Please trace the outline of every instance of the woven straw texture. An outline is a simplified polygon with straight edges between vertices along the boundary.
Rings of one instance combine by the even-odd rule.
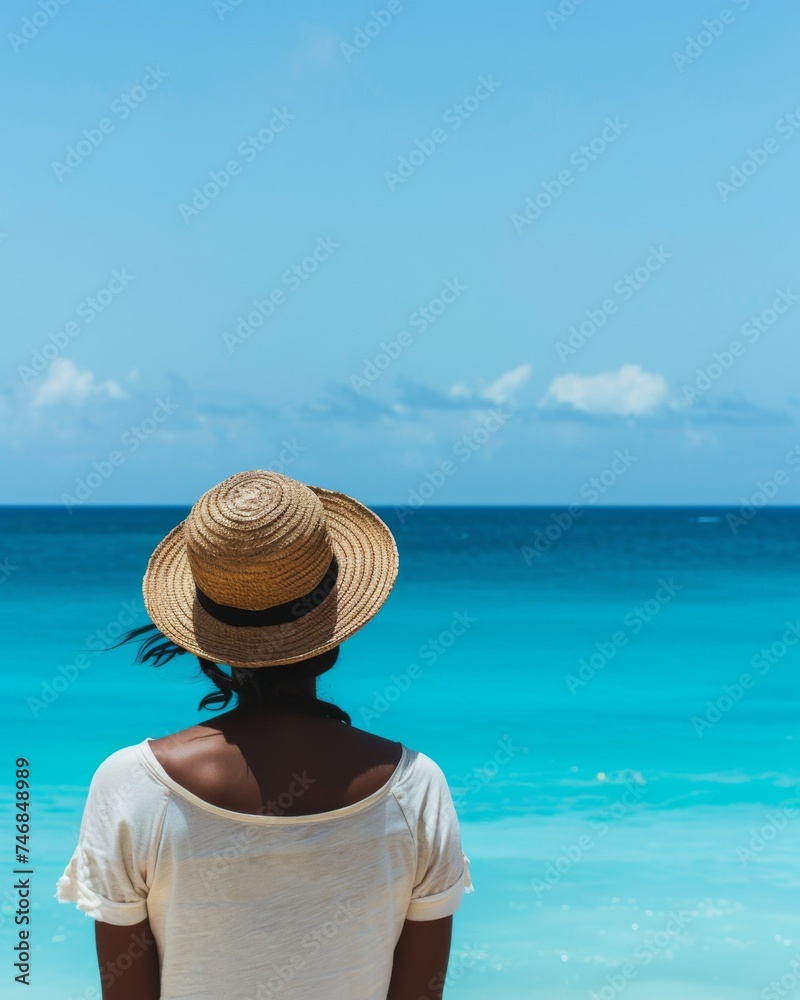
[[[205,493],[193,507],[189,515],[166,536],[151,555],[143,581],[144,606],[156,627],[180,647],[218,663],[239,667],[260,667],[288,664],[328,650],[351,636],[376,614],[392,590],[398,571],[398,551],[390,530],[371,510],[345,494],[309,486],[274,472],[255,470],[236,474]],[[217,621],[198,603],[196,586],[217,603],[250,610],[269,608],[308,594],[320,582],[334,554],[338,563],[338,577],[329,594],[316,608],[295,621],[279,625],[256,627],[231,626]]]

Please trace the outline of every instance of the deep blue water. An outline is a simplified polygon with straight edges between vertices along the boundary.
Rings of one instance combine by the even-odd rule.
[[[576,520],[557,508],[423,508],[412,513],[378,509],[397,536],[402,568],[395,590],[377,618],[344,645],[337,667],[321,682],[321,693],[349,710],[356,724],[430,754],[446,771],[456,801],[475,886],[456,916],[449,993],[467,1000],[600,997],[771,998],[770,983],[784,977],[781,996],[800,996],[800,925],[800,777],[797,676],[800,629],[800,509],[766,509],[740,524],[719,508],[586,508]],[[54,885],[73,849],[88,781],[97,764],[116,748],[180,728],[200,718],[196,705],[206,688],[188,656],[158,670],[133,664],[131,650],[98,651],[128,625],[145,623],[140,587],[146,560],[156,544],[187,512],[170,508],[0,508],[0,591],[5,639],[2,716],[6,799],[15,755],[32,760],[35,972],[27,997],[93,1000],[97,982],[90,919],[53,899]],[[1,937],[5,956],[12,937],[9,809],[4,811],[7,846]]]

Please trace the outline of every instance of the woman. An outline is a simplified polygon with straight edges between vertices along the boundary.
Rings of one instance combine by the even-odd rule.
[[[316,678],[335,664],[340,644],[376,615],[392,588],[399,568],[396,544],[385,523],[355,499],[266,471],[247,471],[231,477],[202,496],[190,513],[154,550],[144,575],[144,602],[153,625],[133,630],[125,639],[144,640],[137,658],[158,665],[184,652],[194,653],[217,689],[200,704],[225,708],[235,695],[236,707],[194,727],[119,750],[101,763],[92,780],[76,849],[58,885],[57,899],[74,902],[94,919],[104,1000],[306,1000],[440,1000],[451,944],[452,915],[472,885],[453,802],[442,770],[425,754],[350,726],[348,713],[316,697]]]

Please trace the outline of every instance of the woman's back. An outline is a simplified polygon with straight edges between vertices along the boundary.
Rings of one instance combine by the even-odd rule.
[[[244,714],[235,711],[150,742],[150,749],[170,777],[203,800],[226,809],[242,813],[297,816],[334,810],[365,798],[389,781],[401,757],[402,745],[328,718],[313,717],[299,712],[280,711],[265,715]]]
[[[352,727],[348,712],[316,696],[316,680],[337,661],[340,645],[373,618],[392,589],[399,565],[396,543],[380,518],[352,498],[261,469],[235,475],[200,497],[186,518],[159,543],[148,562],[142,590],[152,624],[133,629],[123,641],[142,641],[138,660],[159,666],[188,652],[196,655],[202,672],[216,687],[201,700],[200,709],[237,707],[197,726],[122,748],[103,760],[92,779],[77,847],[58,885],[58,899],[74,902],[97,921],[98,958],[108,1000],[266,1000],[280,993],[281,1000],[405,1000],[425,995],[440,997],[450,944],[451,917],[471,883],[453,802],[443,771],[423,753]],[[124,970],[116,962],[120,954],[131,960]]]
[[[164,739],[123,748],[106,759],[97,770],[90,789],[79,844],[58,887],[59,899],[74,901],[99,921],[131,927],[146,919],[159,953],[160,1000],[266,1000],[279,994],[285,1000],[346,997],[359,1000],[386,1000],[393,974],[393,954],[409,922],[437,920],[452,915],[471,883],[450,792],[441,769],[427,755],[331,721],[272,717],[272,726],[241,720],[231,713],[232,719],[191,728]]]

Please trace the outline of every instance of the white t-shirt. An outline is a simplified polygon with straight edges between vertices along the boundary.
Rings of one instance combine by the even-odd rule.
[[[468,859],[462,851],[459,823],[444,773],[430,757],[406,747],[391,779],[368,797],[341,809],[303,816],[245,814],[214,806],[182,787],[167,774],[146,741],[114,752],[99,766],[91,782],[76,849],[57,886],[56,899],[75,903],[91,917],[110,924],[133,925],[148,917],[161,959],[161,1000],[338,1000],[385,1000],[391,976],[393,950],[406,920],[433,920],[456,912],[464,891],[472,891]],[[287,794],[297,797],[311,780],[298,773]]]

